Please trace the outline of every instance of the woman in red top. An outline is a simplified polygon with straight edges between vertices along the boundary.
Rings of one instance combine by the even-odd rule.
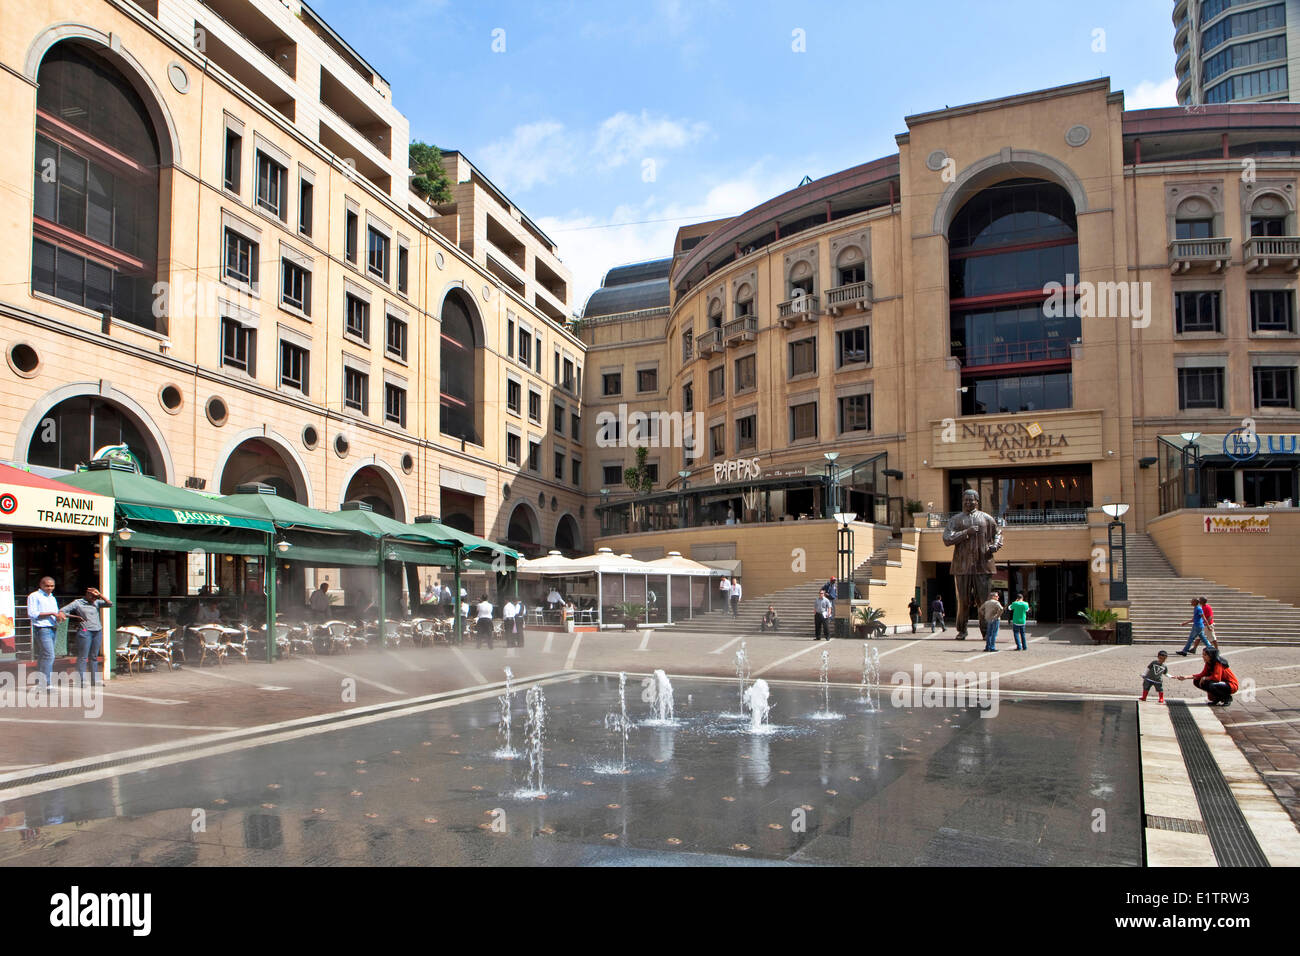
[[[1204,619],[1204,627],[1207,645],[1217,648],[1217,638],[1215,634],[1213,623],[1213,611],[1206,597],[1200,597],[1199,602],[1202,608]]]
[[[1202,652],[1204,666],[1200,673],[1190,676],[1185,675],[1176,677],[1177,680],[1192,679],[1195,686],[1206,692],[1210,704],[1226,706],[1231,703],[1232,695],[1239,687],[1235,676],[1228,667],[1228,663],[1218,655],[1217,650],[1211,647],[1205,647]]]

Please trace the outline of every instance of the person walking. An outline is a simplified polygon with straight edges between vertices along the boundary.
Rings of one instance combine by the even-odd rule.
[[[1213,623],[1213,611],[1206,596],[1201,596],[1199,600],[1204,618],[1205,642],[1208,646],[1214,646],[1217,650],[1218,644]]]
[[[944,604],[941,597],[936,597],[931,603],[930,607],[931,617],[931,628],[933,634],[937,625],[940,633],[943,633],[946,629]]]
[[[1185,621],[1181,625],[1191,625],[1191,627],[1187,641],[1183,649],[1177,652],[1181,656],[1188,656],[1196,647],[1197,643],[1204,641],[1204,614],[1198,598],[1192,598],[1190,602],[1193,609],[1192,619]]]
[[[46,687],[52,689],[52,671],[58,622],[66,619],[67,615],[62,611],[53,595],[55,584],[53,577],[46,576],[40,579],[38,589],[29,595],[27,603],[27,614],[32,627],[33,649],[37,664],[37,672],[43,679]]]
[[[730,590],[730,598],[731,612],[734,619],[738,618],[738,610],[742,595],[742,588],[738,577],[733,579]]]
[[[1161,649],[1155,659],[1150,662],[1147,669],[1142,675],[1143,683],[1140,701],[1146,701],[1149,691],[1153,686],[1159,693],[1159,703],[1164,703],[1163,680],[1168,671],[1167,663],[1167,653]]]
[[[920,607],[917,600],[914,596],[909,603],[908,610],[911,626],[912,633],[916,633],[920,612]]]
[[[1012,614],[1011,623],[1016,650],[1027,650],[1026,632],[1027,616],[1029,609],[1029,605],[1024,599],[1023,593],[1017,595],[1016,600],[1010,604],[1008,608]]]
[[[477,607],[477,626],[476,647],[481,648],[485,639],[487,641],[489,650],[494,649],[493,616],[494,608],[485,593]]]
[[[815,605],[814,624],[814,641],[818,640],[825,636],[826,640],[830,640],[829,629],[829,622],[833,613],[833,607],[824,589],[821,589]]]
[[[838,588],[836,579],[833,575],[826,583],[823,589],[832,604],[832,616],[834,616],[834,605],[838,598]]]
[[[322,581],[318,589],[312,592],[309,598],[309,605],[317,621],[322,622],[326,620],[330,607],[329,591],[330,587],[328,581]]]
[[[986,646],[984,650],[988,652],[996,652],[996,639],[999,628],[1001,615],[1005,609],[999,600],[997,591],[989,593],[989,598],[981,607],[979,613],[980,620],[985,632]]]
[[[724,610],[730,606],[731,583],[729,578],[724,576],[720,581],[718,588],[720,597],[723,603]]]
[[[98,671],[97,661],[101,652],[102,640],[102,622],[99,608],[112,606],[95,587],[87,587],[84,597],[71,602],[59,610],[77,623],[76,644],[76,669],[81,685],[87,684],[86,673],[88,659],[90,663],[90,685],[96,684]]]

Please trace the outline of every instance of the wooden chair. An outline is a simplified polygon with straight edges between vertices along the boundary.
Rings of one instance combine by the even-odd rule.
[[[226,651],[226,646],[223,640],[225,628],[219,625],[202,625],[191,629],[198,639],[201,655],[199,663],[200,668],[209,656],[215,657],[219,665],[222,664]]]
[[[247,652],[248,648],[248,628],[245,626],[240,628],[228,627],[222,628],[221,642],[225,648],[223,657],[235,654],[241,657],[248,664]]]
[[[142,661],[146,663],[165,663],[168,670],[172,669],[173,661],[173,636],[177,629],[155,629],[144,641],[140,649]]]
[[[119,671],[121,666],[125,664],[127,675],[133,673],[133,669],[139,666],[141,659],[141,648],[151,635],[149,631],[139,626],[125,626],[117,629],[117,639],[115,649],[115,656]]]

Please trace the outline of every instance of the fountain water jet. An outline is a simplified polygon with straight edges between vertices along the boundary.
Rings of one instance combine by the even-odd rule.
[[[874,646],[864,646],[864,653],[862,679],[862,686],[860,699],[868,703],[870,710],[877,710],[879,675],[879,650]]]
[[[821,687],[823,699],[823,715],[829,716],[830,712],[829,703],[829,670],[830,672],[829,650],[822,650],[819,676],[819,680]]]
[[[512,745],[511,708],[513,691],[512,686],[513,674],[510,667],[504,668],[506,683],[504,694],[498,697],[499,711],[499,718],[498,735],[501,745],[495,756],[505,759],[513,759],[516,755]]]
[[[535,685],[529,688],[526,697],[528,715],[525,726],[525,734],[529,759],[528,790],[534,794],[544,794],[544,740],[545,718],[545,695],[540,685]]]
[[[741,711],[743,715],[746,686],[750,670],[750,665],[746,649],[746,642],[742,641],[739,649],[735,655],[736,671],[739,683],[739,692]]]
[[[769,686],[762,678],[758,679],[745,691],[742,704],[750,712],[750,732],[760,733],[767,724],[771,708],[769,701]]]
[[[665,672],[661,669],[656,669],[653,676],[654,698],[652,705],[653,720],[667,722],[673,720],[674,707],[672,686]]]
[[[622,753],[620,768],[620,772],[627,772],[627,747],[630,725],[627,714],[626,699],[626,672],[619,672],[619,713],[607,715],[605,719],[606,729],[621,733]]]

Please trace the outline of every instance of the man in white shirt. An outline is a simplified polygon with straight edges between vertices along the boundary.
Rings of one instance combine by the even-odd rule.
[[[317,590],[313,591],[309,598],[309,604],[314,615],[318,621],[324,621],[328,615],[330,605],[328,581],[323,581]]]
[[[723,577],[720,581],[718,588],[720,596],[723,602],[723,609],[728,608],[730,600],[731,583],[728,577]]]
[[[830,628],[829,624],[832,614],[832,605],[824,589],[822,589],[815,604],[814,627],[814,640],[820,640],[823,636],[830,641]]]
[[[476,646],[481,648],[483,641],[487,641],[489,649],[493,649],[494,636],[493,631],[493,606],[485,594],[477,607],[477,629]]]
[[[738,578],[734,578],[731,585],[730,594],[731,610],[734,618],[738,618],[738,611],[739,605],[742,595],[742,589],[741,584]]]
[[[552,588],[547,596],[547,603],[553,608],[564,603],[563,597],[560,594],[557,589]]]
[[[28,618],[32,626],[33,648],[37,661],[37,671],[43,677],[45,686],[49,688],[52,683],[52,667],[54,658],[57,623],[68,616],[60,610],[59,604],[53,593],[55,583],[53,578],[46,576],[40,580],[38,589],[29,595],[27,605]]]
[[[507,600],[503,607],[502,615],[503,619],[503,628],[506,637],[507,647],[518,645],[521,604],[517,604],[512,600]]]

